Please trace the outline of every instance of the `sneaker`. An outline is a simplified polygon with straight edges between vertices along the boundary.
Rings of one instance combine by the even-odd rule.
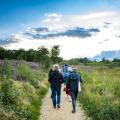
[[[56,106],[53,106],[54,109],[56,109]]]
[[[60,108],[60,105],[57,105],[58,109]]]
[[[51,98],[52,100],[52,96],[51,94]]]
[[[76,110],[72,110],[72,113],[76,113]]]

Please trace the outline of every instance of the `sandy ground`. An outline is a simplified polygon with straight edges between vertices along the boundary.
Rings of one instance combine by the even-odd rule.
[[[52,104],[51,98],[50,95],[50,89],[46,96],[43,100],[43,106],[42,104],[40,119],[38,120],[88,120],[81,108],[80,108],[78,104],[77,105],[77,112],[73,114],[71,111],[72,111],[72,103],[70,102],[69,101],[65,93],[65,91],[64,93],[62,89],[61,94],[62,92],[61,99],[61,108],[59,109],[53,109]]]

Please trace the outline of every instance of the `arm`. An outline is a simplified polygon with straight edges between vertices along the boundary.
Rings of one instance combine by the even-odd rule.
[[[52,81],[52,74],[49,74],[48,77],[48,82],[51,83]]]
[[[65,81],[64,80],[63,75],[61,74],[60,73],[60,78],[61,82],[60,80],[61,84]]]

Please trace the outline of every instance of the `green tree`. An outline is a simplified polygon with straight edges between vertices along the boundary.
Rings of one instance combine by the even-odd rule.
[[[35,61],[36,57],[36,51],[33,49],[28,49],[30,50],[26,51],[26,60],[29,61]]]
[[[0,47],[0,59],[4,59],[6,56],[6,50],[4,48]]]
[[[53,63],[58,63],[59,62],[59,58],[60,50],[59,45],[57,45],[53,46],[53,48],[51,50],[51,59]]]
[[[44,67],[48,68],[50,65],[50,60],[51,62],[49,55],[49,50],[43,46],[42,46],[38,48],[37,55],[37,61],[41,63],[43,66]]]
[[[20,49],[16,51],[16,55],[18,60],[26,60],[26,51],[24,49]]]

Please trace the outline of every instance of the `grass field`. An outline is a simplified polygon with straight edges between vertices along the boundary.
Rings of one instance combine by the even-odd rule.
[[[120,120],[120,68],[118,67],[111,68],[111,69],[105,66],[97,66],[93,65],[95,66],[79,66],[79,71],[81,74],[84,81],[82,85],[82,91],[79,96],[79,102],[80,102],[87,113],[93,120]]]

